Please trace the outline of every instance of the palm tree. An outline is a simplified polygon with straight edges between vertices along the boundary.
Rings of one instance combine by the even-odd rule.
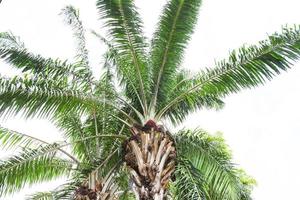
[[[230,53],[229,58],[216,63],[215,67],[205,69],[194,75],[180,68],[184,51],[193,31],[197,18],[201,0],[170,0],[165,6],[156,30],[149,45],[143,34],[141,20],[133,2],[129,0],[97,0],[97,7],[107,30],[108,40],[97,33],[93,32],[107,47],[105,55],[105,73],[99,80],[94,75],[88,63],[88,52],[85,46],[85,31],[79,18],[79,14],[71,5],[62,10],[66,17],[66,22],[71,25],[78,43],[76,62],[71,63],[32,54],[18,38],[9,33],[1,33],[0,57],[13,66],[23,72],[24,77],[0,78],[0,113],[7,116],[22,112],[26,118],[35,116],[48,118],[62,129],[69,143],[48,144],[37,139],[5,129],[1,133],[0,137],[4,147],[22,146],[22,150],[20,154],[2,162],[0,168],[1,194],[7,194],[17,191],[27,184],[48,180],[67,174],[71,177],[68,183],[55,191],[36,194],[35,199],[50,197],[61,199],[73,194],[79,199],[105,198],[108,194],[112,198],[131,199],[131,190],[137,199],[230,199],[250,199],[250,193],[253,182],[232,164],[230,153],[220,138],[210,136],[200,130],[183,130],[172,134],[163,124],[168,122],[175,126],[181,123],[189,113],[202,108],[221,108],[224,104],[222,99],[232,93],[259,85],[288,69],[300,55],[300,30],[298,26],[286,27],[279,33],[275,33],[257,45],[245,46]],[[71,154],[64,148],[69,146],[73,149]],[[65,160],[58,153],[64,154]]]

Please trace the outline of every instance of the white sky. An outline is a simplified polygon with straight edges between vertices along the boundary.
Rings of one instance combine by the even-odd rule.
[[[300,127],[299,118],[300,108],[299,104],[300,100],[300,61],[293,68],[264,86],[232,95],[226,99],[226,107],[220,111],[200,111],[190,116],[185,124],[187,128],[201,127],[211,132],[222,131],[233,152],[236,162],[258,181],[258,186],[254,189],[253,198],[259,200],[279,200],[283,199],[294,200],[299,199],[299,175],[300,162],[299,151]],[[300,23],[299,0],[204,0],[200,14],[197,28],[187,51],[184,66],[195,71],[204,66],[212,66],[214,59],[226,58],[230,49],[235,49],[244,43],[255,44],[259,40],[264,39],[266,35],[280,29],[281,25]],[[73,0],[54,0],[50,1],[40,0],[4,0],[0,5],[0,31],[10,30],[21,37],[29,49],[45,56],[65,58],[71,58],[74,54],[74,47],[70,29],[63,24],[61,16],[57,15],[65,5],[71,4],[80,8],[82,18],[87,28],[92,28],[101,32],[101,24],[97,20],[98,16],[93,1]],[[60,140],[60,136],[55,127],[44,120],[33,120],[25,121],[18,118],[5,120],[1,125],[52,141]],[[146,34],[150,37],[165,0],[146,1],[138,0],[137,4],[145,22]],[[46,183],[41,186],[28,189],[10,198],[4,200],[17,199],[23,200],[26,193],[54,188],[55,183]],[[100,60],[95,58],[102,53],[103,48],[96,40],[91,40],[89,44],[92,53],[93,65],[98,64]],[[5,74],[12,73],[7,66],[1,62],[0,73]]]

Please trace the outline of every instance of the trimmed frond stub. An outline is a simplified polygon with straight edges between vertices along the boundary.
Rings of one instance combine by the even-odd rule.
[[[169,185],[170,179],[175,169],[175,165],[176,151],[174,143],[172,139],[168,133],[162,130],[156,129],[146,130],[135,128],[131,129],[136,134],[132,136],[129,140],[125,142],[124,146],[125,156],[125,161],[129,169],[133,183],[133,190],[136,196],[136,199],[162,200],[166,198],[167,193],[167,189]]]

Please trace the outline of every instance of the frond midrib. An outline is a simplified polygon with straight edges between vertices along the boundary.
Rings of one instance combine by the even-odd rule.
[[[160,82],[164,67],[166,63],[168,54],[169,47],[171,43],[176,26],[177,21],[179,17],[180,11],[182,10],[183,6],[185,0],[181,0],[175,15],[171,30],[169,34],[169,38],[167,42],[167,45],[164,52],[163,57],[163,61],[160,68],[156,83],[155,87],[154,94],[153,98],[150,104],[150,111],[152,107],[153,111],[154,110],[156,106],[157,97],[159,88]]]
[[[141,74],[140,66],[136,56],[136,53],[133,47],[133,44],[132,39],[129,33],[127,26],[127,22],[126,18],[124,14],[124,10],[122,6],[121,0],[118,0],[119,6],[119,11],[121,14],[122,19],[124,28],[128,42],[129,42],[129,47],[131,55],[133,59],[134,65],[136,68],[138,73],[138,77],[140,85],[140,90],[142,97],[143,102],[141,105],[144,110],[144,114],[147,114],[148,110],[147,105],[147,101],[145,93],[144,85],[143,80]]]

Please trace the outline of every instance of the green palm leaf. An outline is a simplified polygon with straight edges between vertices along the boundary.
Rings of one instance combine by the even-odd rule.
[[[118,57],[117,69],[120,76],[121,76],[126,87],[126,94],[133,102],[134,106],[147,115],[147,98],[150,94],[149,89],[149,69],[148,67],[145,48],[146,46],[142,32],[142,23],[137,12],[132,0],[97,0],[97,7],[100,13],[101,18],[105,20],[105,25],[108,29],[108,33],[111,38],[115,48],[119,56]]]
[[[27,197],[26,200],[55,200],[55,195],[51,192],[38,192],[34,194]]]
[[[236,51],[232,52],[228,60],[223,60],[217,63],[215,68],[207,69],[199,73],[194,83],[191,87],[171,101],[159,112],[158,116],[162,116],[168,109],[183,101],[186,101],[189,96],[199,95],[201,96],[212,95],[218,98],[221,98],[231,93],[237,92],[244,88],[251,88],[265,83],[265,81],[271,79],[282,72],[290,68],[293,62],[300,57],[300,27],[296,27],[292,28],[284,28],[282,33],[277,33],[270,35],[268,39],[260,42],[258,46],[253,45],[248,47],[245,46]]]
[[[55,156],[58,146],[55,144],[47,146],[32,150],[25,150],[19,155],[14,156],[7,159],[8,160],[1,161],[0,166],[0,194],[3,195],[11,194],[17,192],[21,189],[26,185],[31,185],[40,182],[45,181],[52,180],[63,175],[68,175],[72,165],[71,161],[65,160]]]
[[[260,84],[264,84],[265,80],[271,80],[274,76],[279,74],[283,71],[289,69],[293,62],[300,57],[300,27],[296,27],[292,28],[284,28],[282,33],[276,33],[272,35],[266,40],[259,42],[259,46],[255,46],[243,47],[236,51],[233,51],[230,55],[228,61],[223,60],[217,63],[217,67],[213,69],[209,69],[201,75],[199,75],[198,84],[203,93],[215,94],[219,96],[223,96],[233,92],[236,92],[243,88],[247,88],[254,87]]]
[[[91,155],[92,155],[92,151],[94,151],[94,146],[92,146],[90,142],[85,140],[84,141],[80,141],[82,139],[88,137],[92,135],[90,132],[86,132],[84,129],[84,125],[81,120],[79,116],[75,113],[71,113],[66,115],[62,115],[56,122],[57,127],[61,130],[64,135],[65,138],[69,140],[72,144],[71,149],[72,147],[72,153],[77,156],[80,160],[84,161],[88,160],[92,160]],[[79,142],[74,143],[72,143],[76,141],[78,141]]]
[[[224,142],[224,139],[219,136],[210,136],[205,132],[201,130],[196,130],[194,131],[182,131],[175,135],[178,151],[179,157],[186,157],[201,174],[205,182],[206,187],[204,187],[207,200],[208,199],[221,199],[240,200],[242,192],[244,190],[242,182],[237,169],[231,160],[231,154],[227,146]]]
[[[0,126],[0,140],[1,148],[5,150],[18,149],[20,148],[25,149],[31,149],[44,146],[50,145],[51,144],[47,142],[35,137],[22,133],[8,129]],[[58,151],[59,151],[70,158],[78,164],[79,164],[79,161],[73,156],[63,149],[59,148],[58,147]]]
[[[187,199],[194,200],[198,200],[205,199],[205,182],[202,175],[200,171],[193,166],[190,161],[181,157],[176,166],[176,169],[174,173],[175,179],[176,179],[174,183],[172,183],[171,187],[172,187],[171,191],[172,199],[176,200]]]
[[[183,54],[188,41],[189,41],[197,20],[198,11],[202,0],[170,0],[165,7],[160,18],[159,24],[153,38],[151,49],[151,65],[153,70],[152,83],[151,89],[153,94],[153,98],[151,102],[152,106],[159,110],[161,109],[162,105],[169,101],[169,91],[176,83],[174,82],[178,68],[180,65],[183,58]]]
[[[46,81],[43,79],[33,79],[16,77],[12,78],[5,78],[1,77],[0,80],[0,113],[9,115],[16,114],[21,111],[24,111],[24,116],[29,117],[37,115],[47,117],[54,115],[52,114],[67,113],[71,111],[83,113],[84,112],[91,107],[92,102],[98,102],[87,95],[72,89],[73,88],[65,88],[66,84],[65,80],[59,81]]]
[[[208,95],[203,96],[196,92],[186,96],[185,99],[175,104],[165,113],[163,117],[170,119],[173,123],[173,124],[177,124],[183,121],[187,115],[200,109],[203,108],[221,109],[224,105],[224,102],[219,98],[213,95],[208,94]],[[170,100],[175,99],[178,95],[183,93],[189,89],[191,87],[192,87],[196,80],[192,80],[188,79],[187,81],[187,77],[191,77],[190,73],[183,71],[179,73],[177,73],[175,81],[173,81],[177,84],[169,91],[169,94]]]
[[[91,81],[93,79],[92,72],[89,65],[88,51],[86,47],[86,45],[85,30],[79,17],[79,10],[77,10],[72,6],[66,6],[66,7],[62,9],[62,14],[64,14],[65,18],[65,22],[72,27],[73,31],[73,34],[76,40],[77,52],[76,59],[78,63],[74,66],[74,71],[76,71],[84,76],[87,80]]]
[[[5,150],[9,150],[17,148],[30,148],[37,147],[43,145],[48,144],[48,143],[37,138],[25,134],[10,130],[6,128],[0,126],[0,140],[1,148]]]
[[[60,79],[68,79],[72,85],[86,85],[87,82],[89,85],[93,85],[96,83],[94,81],[89,79],[83,71],[80,63],[72,64],[67,63],[67,61],[62,61],[59,59],[45,58],[40,55],[35,55],[27,50],[25,46],[18,37],[13,35],[14,34],[3,32],[5,33],[0,33],[0,57],[13,67],[22,70],[22,72],[30,73],[32,75],[41,78],[49,80]]]
[[[74,192],[76,189],[81,183],[81,177],[77,177],[75,180],[74,178],[61,185],[53,190],[49,191],[42,192],[38,192],[27,196],[26,200],[69,200],[73,198],[74,198]]]
[[[14,35],[10,32],[1,32],[0,35],[0,46],[1,48],[6,47],[10,48],[21,49],[25,48],[25,44],[20,40],[20,38]]]

